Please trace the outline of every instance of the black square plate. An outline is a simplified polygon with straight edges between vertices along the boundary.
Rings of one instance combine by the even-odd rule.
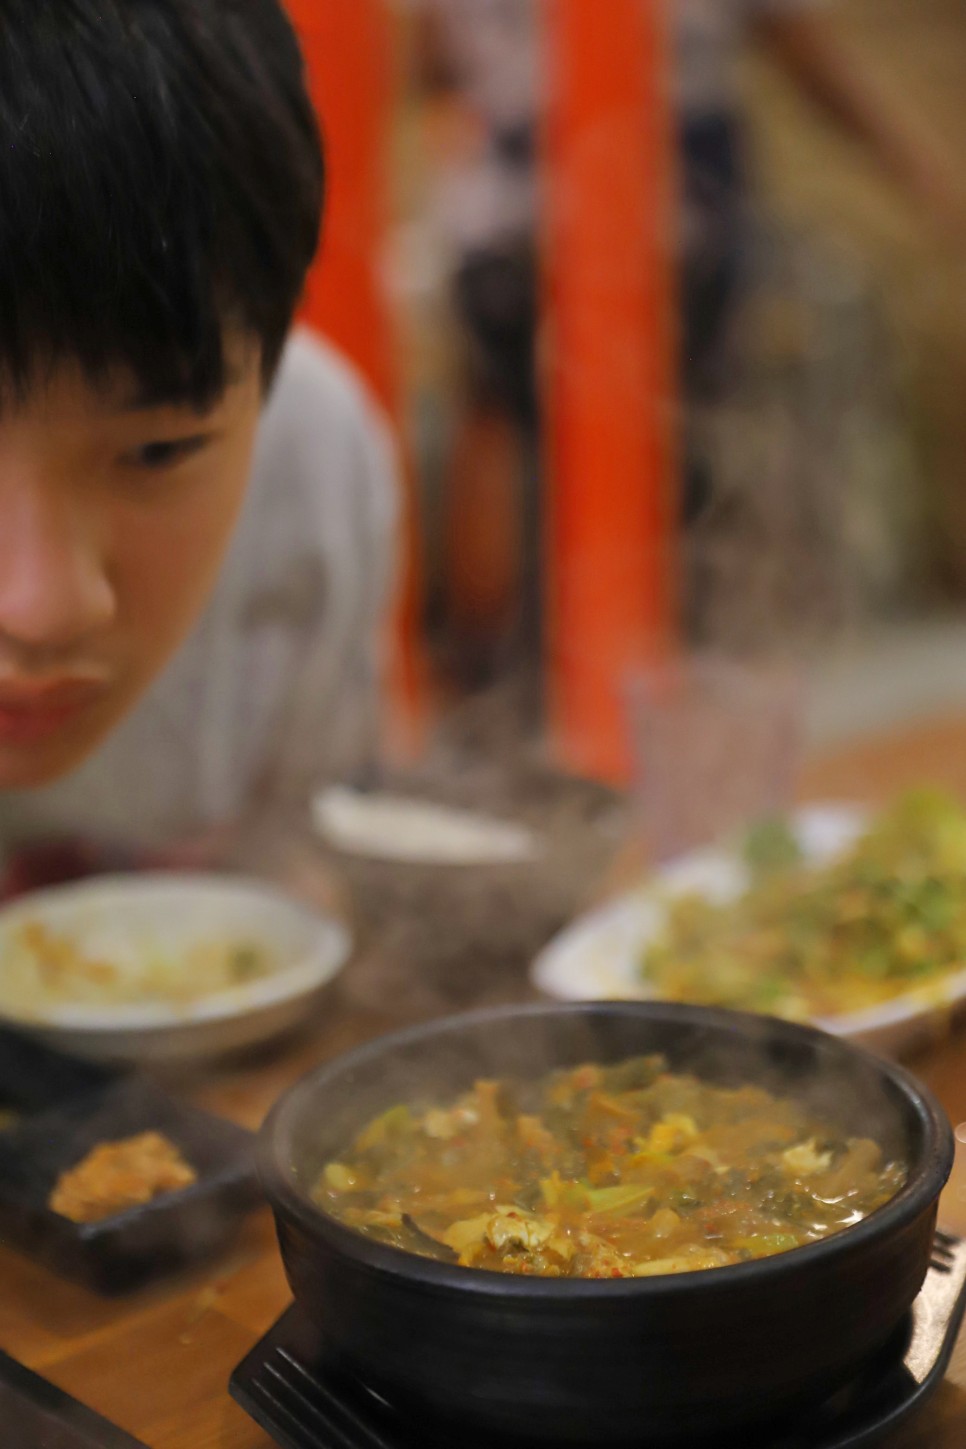
[[[0,1352],[0,1422],[3,1426],[3,1443],[14,1449],[145,1449],[145,1446],[47,1381]]]
[[[81,1098],[91,1093],[103,1090],[117,1079],[117,1073],[100,1066],[61,1054],[13,1030],[0,1028],[0,1122],[5,1121],[8,1112],[14,1124],[35,1114]]]
[[[429,1419],[415,1422],[358,1383],[335,1371],[321,1356],[316,1332],[297,1307],[290,1308],[234,1371],[229,1385],[232,1396],[283,1449],[455,1449],[452,1427],[436,1430]],[[961,1324],[966,1303],[966,1242],[937,1232],[932,1263],[919,1297],[889,1346],[856,1382],[808,1415],[800,1416],[793,1427],[772,1426],[762,1439],[749,1432],[741,1449],[867,1449],[917,1410],[942,1381]],[[459,1449],[484,1449],[469,1435],[460,1437]],[[685,1449],[715,1449],[715,1441],[699,1444],[690,1439]],[[485,1449],[514,1449],[488,1438]],[[640,1449],[647,1449],[647,1432],[642,1432]]]
[[[29,1118],[0,1136],[0,1237],[40,1259],[59,1272],[103,1293],[126,1292],[157,1276],[222,1251],[242,1215],[260,1199],[250,1133],[234,1124],[176,1101],[148,1082],[126,1077],[103,1089]],[[77,1224],[52,1211],[47,1203],[58,1178],[99,1143],[119,1140],[150,1130],[159,1131],[175,1145],[198,1174],[194,1184],[98,1222]]]

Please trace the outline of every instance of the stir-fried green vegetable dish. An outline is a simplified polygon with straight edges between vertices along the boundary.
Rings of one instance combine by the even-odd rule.
[[[654,1055],[611,1066],[583,1065],[526,1085],[484,1079],[449,1105],[417,1108],[399,1104],[367,1124],[337,1161],[328,1162],[313,1192],[319,1204],[346,1224],[392,1245],[473,1268],[549,1277],[621,1278],[659,1275],[733,1264],[771,1255],[826,1237],[863,1218],[894,1195],[906,1177],[901,1163],[886,1162],[874,1141],[849,1137],[815,1118],[800,1104],[751,1085],[727,1088],[669,1071],[663,1058]]]
[[[869,1008],[916,988],[941,994],[943,977],[966,966],[966,814],[957,802],[939,792],[920,791],[901,798],[843,857],[824,865],[789,864],[787,838],[759,836],[755,841],[756,878],[750,889],[733,901],[721,904],[693,894],[667,900],[667,919],[659,938],[644,952],[642,975],[660,997],[678,1001],[729,1006],[797,1019],[829,1016]]]

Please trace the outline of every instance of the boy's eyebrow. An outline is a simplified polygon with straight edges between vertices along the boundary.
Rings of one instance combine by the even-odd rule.
[[[210,411],[220,402],[225,392],[242,379],[242,370],[228,366],[226,370],[223,386],[216,394],[201,399],[188,385],[175,383],[170,385],[158,384],[137,388],[123,398],[117,410],[124,413],[166,408],[191,410],[201,416]]]

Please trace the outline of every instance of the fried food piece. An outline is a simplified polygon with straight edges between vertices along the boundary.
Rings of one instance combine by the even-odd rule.
[[[119,1141],[99,1143],[81,1161],[61,1175],[49,1199],[49,1205],[54,1212],[76,1223],[96,1222],[152,1200],[157,1196],[187,1187],[197,1179],[197,1173],[185,1160],[175,1145],[157,1131],[149,1131]]]

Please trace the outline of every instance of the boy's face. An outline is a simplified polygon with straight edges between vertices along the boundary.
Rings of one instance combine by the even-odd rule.
[[[206,599],[243,496],[262,397],[261,362],[256,350],[238,350],[226,394],[205,414],[183,405],[145,406],[124,378],[96,391],[74,367],[59,368],[21,404],[8,404],[0,414],[0,790],[44,784],[78,764],[125,714],[182,639]]]

